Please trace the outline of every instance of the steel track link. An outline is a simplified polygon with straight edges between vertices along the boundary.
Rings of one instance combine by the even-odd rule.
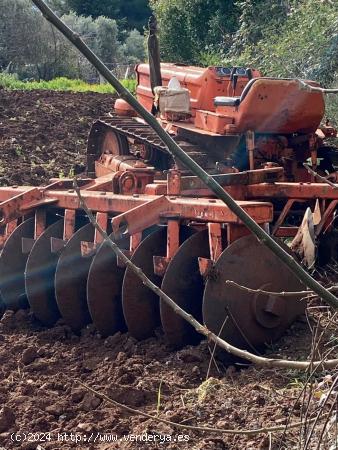
[[[166,145],[161,140],[153,129],[149,125],[139,122],[135,119],[130,117],[122,117],[111,113],[103,117],[93,123],[92,128],[89,135],[87,151],[88,172],[94,172],[93,167],[94,162],[100,157],[100,144],[105,131],[109,129],[122,136],[134,140],[135,144],[149,146],[152,150],[170,153]],[[206,169],[208,165],[208,161],[207,154],[198,146],[187,141],[175,139],[178,145],[182,146],[187,154],[196,162]],[[184,170],[185,168],[181,163],[173,158],[177,167]]]

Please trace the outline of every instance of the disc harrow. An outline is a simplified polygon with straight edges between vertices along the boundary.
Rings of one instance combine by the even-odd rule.
[[[258,351],[265,345],[279,338],[290,324],[305,311],[305,302],[296,295],[281,296],[278,291],[304,291],[304,287],[293,273],[265,246],[252,236],[236,214],[209,189],[212,177],[255,222],[274,238],[291,241],[290,248],[281,243],[292,256],[314,264],[316,245],[321,242],[319,259],[327,261],[323,252],[331,246],[329,257],[337,259],[336,211],[338,202],[338,190],[326,183],[317,183],[302,164],[310,158],[313,170],[331,171],[330,178],[337,179],[331,152],[324,144],[325,137],[338,134],[328,124],[317,129],[323,116],[324,102],[322,92],[300,89],[298,80],[262,78],[257,71],[211,67],[207,69],[162,64],[163,93],[173,74],[185,87],[177,100],[177,89],[154,104],[148,65],[142,64],[136,67],[139,83],[137,90],[138,101],[149,111],[157,111],[157,122],[166,130],[162,137],[169,147],[167,132],[191,159],[172,149],[188,165],[191,160],[200,165],[210,176],[204,181],[193,175],[194,163],[187,167],[176,159],[149,125],[121,98],[115,102],[115,110],[94,123],[89,135],[86,174],[77,181],[83,200],[95,216],[97,222],[123,252],[156,286],[160,287],[175,303],[217,335],[240,348]],[[139,277],[117,257],[85,214],[71,179],[52,179],[46,187],[0,187],[0,223],[3,234],[0,240],[0,306],[15,310],[30,307],[36,318],[45,326],[52,326],[61,318],[76,333],[91,323],[102,337],[128,331],[136,340],[155,336],[161,327],[169,345],[175,348],[198,343],[202,337],[143,283]],[[190,97],[190,106],[181,104]],[[285,104],[290,105],[285,116]]]
[[[294,290],[301,290],[300,283],[278,264],[270,253],[247,234],[246,229],[228,209],[216,199],[201,198],[197,204],[191,197],[166,196],[120,195],[101,189],[108,182],[106,177],[82,180],[82,194],[87,202],[100,201],[100,209],[95,211],[96,219],[134,264],[181,307],[213,331],[219,333],[222,327],[221,336],[244,348],[258,347],[280,336],[285,329],[304,309],[304,304],[293,298],[286,302],[242,292],[226,285],[227,278],[253,288],[274,289],[288,284]],[[16,226],[4,244],[0,258],[1,296],[7,307],[15,310],[29,306],[37,319],[45,326],[53,326],[61,317],[77,334],[91,322],[103,337],[127,331],[138,340],[153,336],[161,326],[169,344],[175,348],[198,343],[201,337],[145,285],[130,268],[126,268],[99,234],[79,207],[77,195],[69,186],[69,180],[54,182],[49,187],[42,188],[35,205],[20,206],[28,214],[20,216],[16,199],[11,206],[8,199],[4,200],[10,219],[15,215]],[[264,225],[272,220],[272,204],[265,202],[241,201],[241,205]],[[251,270],[253,266],[257,267],[257,258],[260,265],[259,275]],[[233,253],[236,248],[242,249],[234,258]],[[22,188],[21,195],[25,195],[27,188]],[[242,339],[242,328],[247,338]],[[223,320],[228,324],[222,328]]]
[[[167,173],[167,180],[156,179],[139,194],[137,186],[142,185],[143,174],[136,169],[131,173],[140,180],[132,194],[114,192],[115,171],[94,179],[86,178],[79,180],[82,196],[88,207],[93,210],[97,221],[135,266],[139,268],[177,304],[219,336],[241,348],[258,351],[266,344],[279,338],[285,330],[305,310],[305,302],[296,297],[271,296],[260,291],[303,290],[303,285],[267,248],[258,242],[232,212],[219,200],[212,197],[196,178],[173,169]],[[77,194],[71,187],[72,180],[52,180],[49,186],[32,191],[29,187],[14,188],[0,188],[0,203],[5,231],[13,230],[4,239],[0,260],[0,294],[6,307],[15,310],[29,306],[37,319],[45,326],[53,326],[61,317],[77,334],[91,322],[102,337],[127,331],[137,339],[145,339],[155,335],[161,327],[169,344],[174,348],[199,343],[201,336],[150,290],[130,268],[126,268],[89,221],[81,208]],[[276,216],[273,203],[249,198],[251,187],[256,190],[264,179],[279,187],[278,194],[294,187],[290,184],[271,180],[280,173],[280,168],[267,168],[259,172],[253,171],[214,175],[227,189],[245,193],[246,199],[236,200],[262,227],[280,230],[284,222]],[[306,184],[304,189],[320,191],[324,197],[328,192],[318,184]],[[294,237],[294,227],[283,227],[283,236]],[[328,203],[327,222],[338,198]],[[243,288],[227,284],[228,279]],[[193,187],[198,200],[190,194]],[[168,194],[162,194],[164,186]]]

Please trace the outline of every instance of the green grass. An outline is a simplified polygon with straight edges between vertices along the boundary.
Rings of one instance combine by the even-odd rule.
[[[111,93],[115,92],[114,88],[108,84],[90,84],[78,79],[70,79],[63,77],[56,78],[49,81],[29,81],[27,82],[18,80],[15,76],[8,74],[0,73],[0,87],[10,90],[35,90],[39,89],[61,91],[84,92]],[[135,92],[136,84],[136,80],[122,80],[121,83],[133,93]]]

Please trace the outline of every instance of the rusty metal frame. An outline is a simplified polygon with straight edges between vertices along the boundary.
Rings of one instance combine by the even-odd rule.
[[[246,199],[271,199],[275,198],[296,199],[302,200],[303,199],[308,200],[325,199],[338,200],[338,189],[335,189],[327,183],[314,183],[277,182],[273,183],[263,183],[250,185],[246,186]]]
[[[298,199],[288,199],[276,222],[275,223],[271,233],[272,235],[276,235],[276,233],[283,223],[286,217],[292,206],[297,200]]]
[[[218,199],[198,196],[200,192],[208,193],[208,189],[196,177],[182,176],[179,170],[170,170],[166,179],[151,185],[156,193],[157,186],[161,186],[162,192],[168,191],[168,195],[129,194],[129,195],[117,194],[104,190],[112,188],[112,174],[94,180],[88,179],[81,180],[82,194],[89,208],[95,212],[103,228],[107,230],[108,220],[111,220],[112,229],[116,236],[122,235],[137,236],[132,238],[130,252],[136,248],[140,234],[146,228],[159,223],[169,224],[170,231],[168,237],[173,234],[171,229],[173,221],[167,219],[173,217],[181,221],[194,221],[208,224],[210,234],[217,224],[227,224],[227,238],[228,244],[248,233],[237,217]],[[286,203],[272,230],[272,235],[283,237],[296,235],[297,227],[282,227],[283,223],[294,203],[315,200],[330,200],[329,206],[324,210],[321,221],[316,227],[316,235],[321,232],[338,203],[338,190],[325,183],[298,183],[276,182],[266,183],[259,182],[267,177],[275,177],[278,171],[267,169],[214,176],[224,183],[236,183],[229,186],[229,191],[238,188],[239,198],[238,202],[251,216],[257,223],[262,225],[273,221],[273,205],[265,200],[285,198]],[[65,180],[52,180],[51,184],[43,188],[16,187],[0,188],[0,211],[3,225],[7,225],[0,242],[5,242],[16,219],[35,210],[36,220],[34,237],[33,241],[23,243],[25,250],[29,249],[44,230],[46,217],[45,206],[65,211],[63,240],[52,238],[52,251],[60,251],[74,232],[76,212],[80,208],[79,201],[70,180]],[[168,254],[155,264],[162,275],[174,252],[168,244]],[[94,240],[90,247],[83,245],[83,253],[88,254],[95,251],[96,245],[100,243],[100,237],[96,234]],[[181,188],[195,192],[197,198],[179,195]],[[213,248],[211,240],[211,253]]]
[[[167,237],[166,256],[153,255],[154,273],[160,276],[164,276],[165,273],[170,262],[176,253],[180,245],[179,237],[180,229],[180,223],[179,218],[170,215],[167,219]]]
[[[338,202],[338,200],[332,200],[327,207],[323,213],[320,222],[316,225],[315,226],[315,236],[319,236],[319,235],[323,230],[323,229],[327,224],[329,219],[332,215],[337,206]]]

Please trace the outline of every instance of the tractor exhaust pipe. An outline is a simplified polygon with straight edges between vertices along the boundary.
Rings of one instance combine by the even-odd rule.
[[[160,60],[160,54],[159,43],[157,35],[158,30],[156,17],[153,15],[149,18],[148,25],[149,29],[148,46],[148,54],[150,73],[150,78],[151,88],[154,95],[154,88],[157,86],[162,86],[162,82]]]

